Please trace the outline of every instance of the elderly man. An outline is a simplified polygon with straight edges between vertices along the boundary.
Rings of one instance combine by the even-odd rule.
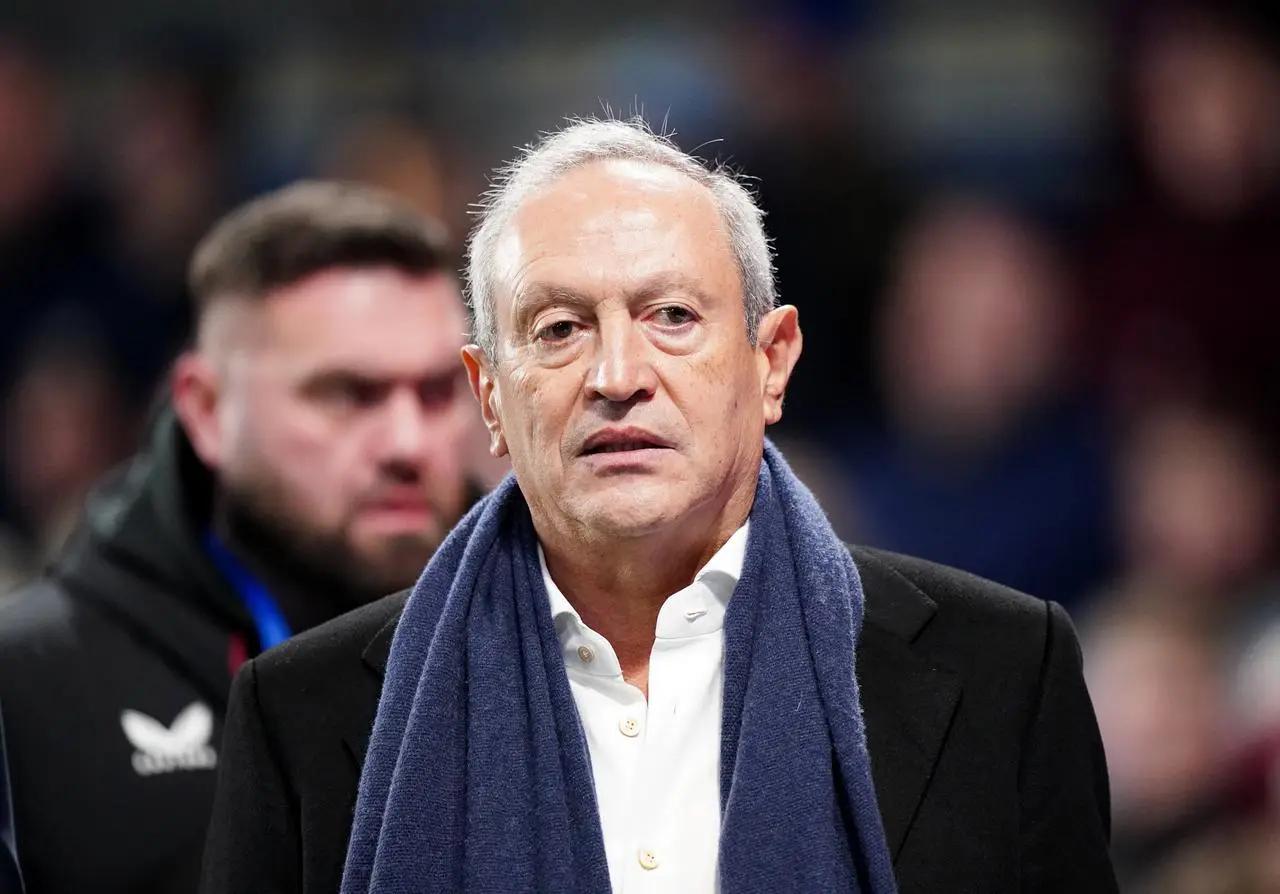
[[[255,891],[830,891],[891,892],[1112,891],[1105,767],[1072,629],[1062,609],[943,567],[841,544],[815,502],[763,435],[780,416],[786,384],[802,347],[796,309],[776,306],[767,239],[751,195],[727,172],[709,170],[636,122],[578,122],[541,143],[501,174],[470,245],[469,280],[476,336],[463,358],[496,454],[510,454],[515,473],[459,523],[411,592],[357,611],[249,663],[236,682],[204,875],[206,893]]]

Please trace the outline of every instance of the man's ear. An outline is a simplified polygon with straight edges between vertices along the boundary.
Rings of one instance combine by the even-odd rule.
[[[221,382],[217,371],[207,357],[196,350],[183,353],[175,362],[171,376],[171,393],[174,410],[197,455],[204,464],[215,469],[220,467],[224,450],[218,418],[221,396]]]
[[[482,418],[490,436],[490,453],[497,458],[509,453],[503,432],[500,413],[500,398],[495,377],[482,348],[474,344],[469,344],[462,349],[462,359],[472,391],[480,406]]]
[[[798,310],[793,306],[785,305],[776,308],[762,318],[757,331],[757,347],[764,405],[764,417],[767,425],[777,423],[782,417],[782,406],[786,388],[795,365],[801,355],[803,338],[798,321]]]

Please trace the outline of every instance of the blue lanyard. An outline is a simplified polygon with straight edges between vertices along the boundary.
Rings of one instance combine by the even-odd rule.
[[[288,639],[292,634],[289,624],[275,601],[264,586],[224,544],[210,531],[205,538],[206,546],[213,561],[238,593],[253,619],[257,630],[260,648],[264,651]]]

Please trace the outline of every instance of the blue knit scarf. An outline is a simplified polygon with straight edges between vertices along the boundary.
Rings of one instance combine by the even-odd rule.
[[[510,477],[468,514],[433,557],[407,603],[394,640],[360,787],[342,886],[342,894],[450,892],[609,892],[610,882],[585,737],[573,701],[542,578],[529,511],[514,479]],[[726,614],[723,723],[720,755],[721,827],[719,889],[727,894],[821,891],[893,894],[895,885],[873,786],[853,661],[864,612],[858,570],[814,499],[767,442],[753,508],[744,568]]]

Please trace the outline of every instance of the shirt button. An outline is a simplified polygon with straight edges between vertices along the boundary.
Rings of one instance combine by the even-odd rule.
[[[659,861],[655,852],[650,849],[641,849],[638,855],[638,860],[642,868],[646,870],[655,870],[659,865]]]
[[[590,663],[594,658],[594,652],[587,646],[583,645],[578,648],[577,653],[580,660],[584,663]]]
[[[619,730],[626,737],[633,738],[639,735],[640,731],[640,722],[633,718],[625,718],[619,722]]]

